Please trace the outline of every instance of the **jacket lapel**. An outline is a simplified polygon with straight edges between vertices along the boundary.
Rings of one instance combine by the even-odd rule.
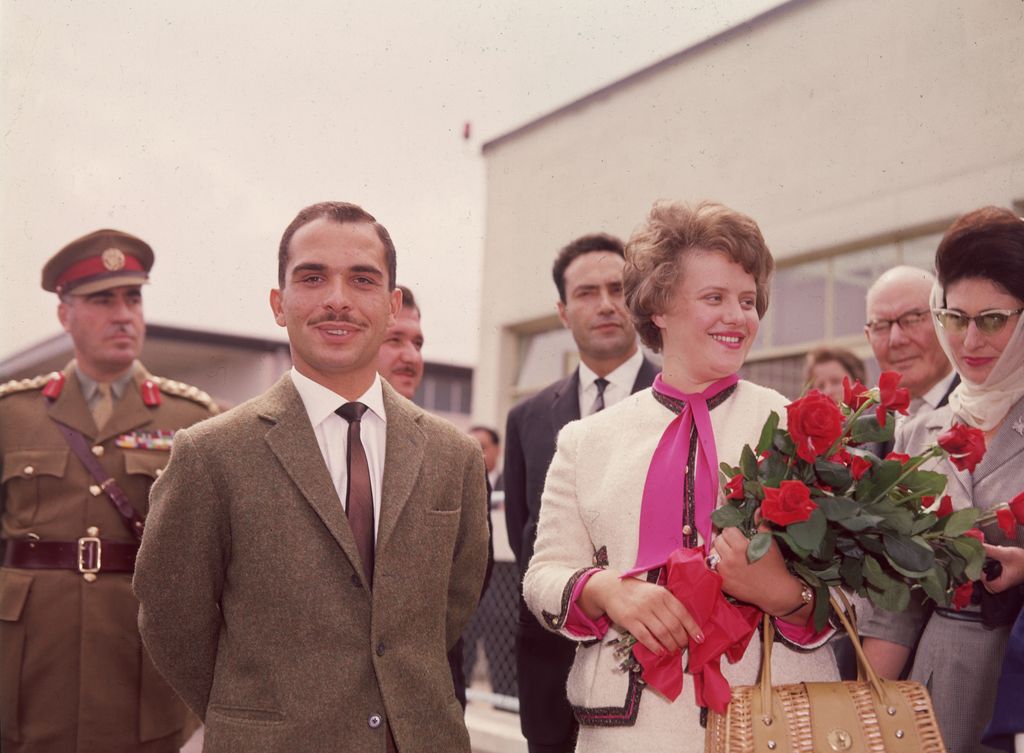
[[[51,404],[48,411],[51,418],[73,429],[90,438],[95,438],[97,434],[97,428],[82,393],[82,388],[72,361],[62,372],[65,378],[65,383],[58,398]]]
[[[631,394],[650,387],[660,370],[654,363],[644,357],[641,367],[631,390]]]
[[[579,403],[579,372],[578,367],[570,376],[561,382],[552,402],[551,416],[553,431],[551,436],[555,436],[567,423],[581,418]]]
[[[377,552],[383,552],[413,492],[424,458],[427,437],[419,424],[421,410],[398,396],[387,383],[382,383],[386,421],[386,449],[380,507],[379,529],[377,535]]]
[[[360,578],[364,577],[359,553],[340,500],[329,475],[304,405],[289,376],[285,375],[261,399],[260,416],[274,423],[265,435],[265,440],[289,477],[321,519],[324,525],[345,553]]]
[[[975,470],[974,479],[975,483],[979,483],[989,475],[1014,462],[1014,458],[1024,453],[1024,432],[1019,432],[1013,426],[1024,427],[1024,399],[1017,402],[1008,412],[995,436],[991,439],[991,444],[987,447],[985,455]]]

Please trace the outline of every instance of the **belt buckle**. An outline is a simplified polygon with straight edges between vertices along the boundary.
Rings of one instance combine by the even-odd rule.
[[[91,579],[87,577],[86,580],[94,580],[96,573],[100,572],[102,565],[102,544],[100,538],[93,536],[80,537],[77,541],[77,561],[78,571],[86,576],[93,575]],[[87,564],[94,562],[94,564]]]

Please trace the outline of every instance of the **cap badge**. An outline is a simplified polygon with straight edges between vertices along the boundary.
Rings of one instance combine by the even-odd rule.
[[[123,252],[119,248],[111,247],[104,251],[101,256],[102,262],[105,269],[112,272],[122,269],[125,265],[125,257]]]

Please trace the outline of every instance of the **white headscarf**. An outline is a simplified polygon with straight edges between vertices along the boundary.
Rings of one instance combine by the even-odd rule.
[[[989,375],[983,383],[971,382],[962,372],[960,385],[949,396],[949,404],[953,412],[969,425],[985,431],[991,430],[1001,422],[1012,406],[1024,396],[1024,314],[1018,318],[1014,332]],[[939,342],[950,362],[957,368],[949,342],[949,336],[932,315],[932,323],[935,328]],[[931,308],[937,308],[945,306],[943,289],[936,282],[931,293]]]

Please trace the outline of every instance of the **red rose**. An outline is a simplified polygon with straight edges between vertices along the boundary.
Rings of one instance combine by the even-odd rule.
[[[952,501],[949,495],[943,495],[940,501],[936,514],[938,518],[943,518],[953,513]]]
[[[876,410],[876,417],[880,425],[885,425],[887,411],[897,411],[903,414],[907,414],[910,402],[909,390],[905,388],[899,388],[898,384],[902,377],[898,372],[887,371],[881,374],[879,380],[879,404]]]
[[[760,509],[763,518],[782,526],[805,521],[818,506],[810,499],[810,490],[801,481],[782,481],[779,489],[764,487],[765,496]]]
[[[1008,503],[1008,507],[1015,517],[1016,520],[1019,524],[1024,525],[1024,491]]]
[[[984,534],[980,530],[976,528],[972,528],[964,533],[963,535],[968,536],[974,538],[980,542],[984,543],[985,541]]]
[[[869,390],[860,381],[855,379],[852,386],[848,377],[844,375],[843,382],[843,403],[855,411],[870,399]]]
[[[853,455],[850,467],[851,473],[855,480],[860,480],[863,475],[873,467],[871,461],[859,455]]]
[[[742,500],[745,495],[743,484],[744,479],[742,474],[737,474],[728,481],[725,485],[725,489],[728,490],[727,499],[734,500]]]
[[[920,499],[920,505],[922,509],[927,509],[934,504],[935,500],[934,496],[924,495]]]
[[[796,444],[798,456],[812,464],[816,458],[829,450],[833,443],[843,434],[843,416],[836,403],[831,398],[813,389],[805,397],[787,405],[788,429]]]
[[[884,460],[893,460],[897,461],[902,465],[906,464],[910,460],[910,456],[907,454],[895,452],[890,452],[885,456]]]
[[[829,460],[830,462],[842,464],[848,467],[850,466],[852,456],[846,449],[841,447],[838,452],[833,455]]]
[[[1015,538],[1016,528],[1017,523],[1014,514],[1009,509],[1001,508],[996,511],[996,519],[999,526],[1007,538],[1011,539]]]
[[[950,461],[960,470],[965,470],[972,472],[984,456],[986,449],[984,435],[980,430],[963,424],[955,424],[937,438],[938,445],[949,454]]]
[[[963,584],[955,589],[952,600],[953,607],[958,611],[970,605],[974,591],[974,582],[972,581]]]

